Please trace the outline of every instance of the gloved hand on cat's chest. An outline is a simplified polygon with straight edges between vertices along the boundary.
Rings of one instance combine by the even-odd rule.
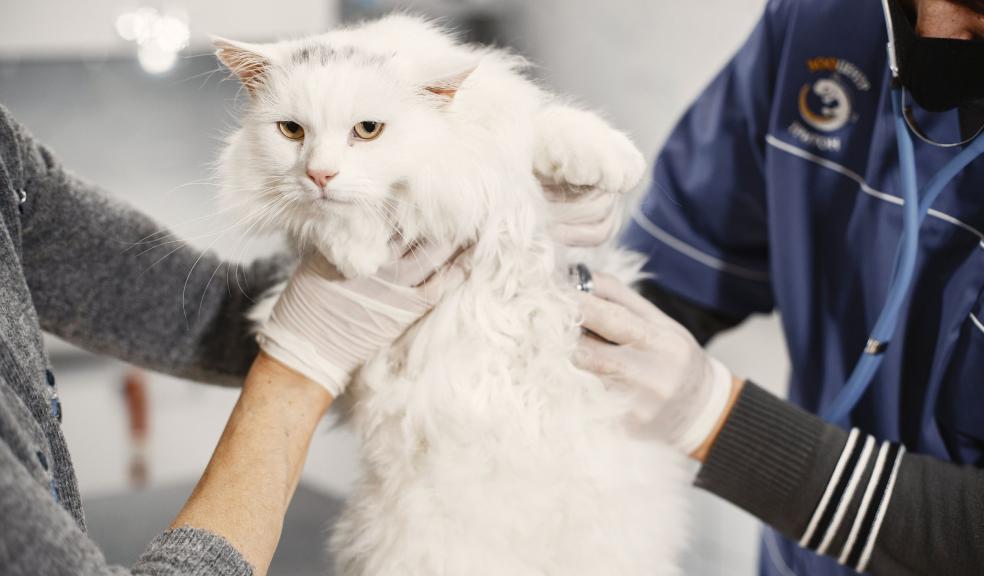
[[[575,365],[598,375],[606,384],[632,394],[636,403],[628,427],[637,435],[666,442],[689,454],[693,454],[706,443],[719,426],[733,395],[734,378],[727,368],[704,351],[689,332],[635,291],[610,276],[595,274],[593,293],[578,293],[585,333],[581,338],[575,357]]]
[[[379,270],[376,275],[347,279],[319,253],[313,251],[304,257],[284,288],[271,313],[258,330],[258,343],[266,353],[292,369],[322,385],[334,398],[343,393],[354,372],[375,353],[399,337],[406,329],[434,306],[445,292],[461,284],[464,274],[456,247],[423,244],[412,247],[402,257]]]

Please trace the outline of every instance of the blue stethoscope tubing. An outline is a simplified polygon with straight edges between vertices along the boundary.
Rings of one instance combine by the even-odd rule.
[[[918,192],[913,141],[903,114],[903,87],[894,86],[891,93],[898,150],[903,204],[903,230],[898,247],[895,271],[885,303],[872,330],[864,351],[843,388],[824,411],[825,420],[836,423],[843,421],[850,413],[868,388],[884,358],[884,352],[895,333],[900,310],[912,286],[919,245],[919,229],[931,206],[945,187],[968,165],[984,153],[984,138],[977,137],[937,172],[927,184],[921,199]]]

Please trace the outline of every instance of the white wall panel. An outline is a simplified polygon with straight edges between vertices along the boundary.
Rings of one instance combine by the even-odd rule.
[[[239,0],[186,0],[178,2],[135,2],[124,0],[4,0],[0,5],[0,57],[98,57],[133,54],[134,46],[119,37],[115,29],[117,15],[140,6],[151,6],[163,12],[175,11],[184,13],[190,25],[192,48],[207,46],[209,34],[241,39],[267,39],[289,35],[320,31],[335,25],[337,11],[337,0],[287,0],[244,3]]]

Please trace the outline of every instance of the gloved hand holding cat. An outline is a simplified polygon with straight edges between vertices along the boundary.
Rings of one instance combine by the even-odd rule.
[[[704,351],[689,332],[635,291],[608,275],[595,274],[592,294],[578,293],[584,319],[583,326],[588,332],[581,338],[575,359],[577,365],[600,376],[609,385],[634,392],[636,398],[630,427],[636,434],[666,442],[689,454],[694,453],[717,428],[732,396],[734,378],[725,366]]]
[[[325,387],[332,397],[338,397],[343,392],[355,371],[380,349],[389,344],[432,307],[446,291],[460,285],[465,275],[458,261],[447,262],[457,250],[451,246],[414,246],[397,260],[371,276],[347,279],[319,253],[310,253],[305,256],[288,282],[270,316],[257,333],[260,346],[267,354]]]

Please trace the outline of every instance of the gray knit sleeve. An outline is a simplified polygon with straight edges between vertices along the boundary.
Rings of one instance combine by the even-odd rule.
[[[226,540],[215,534],[200,529],[182,528],[168,531],[154,540],[132,570],[108,564],[100,550],[65,510],[61,508],[46,488],[46,471],[39,466],[27,466],[34,459],[27,455],[18,453],[23,446],[7,443],[5,438],[0,441],[0,571],[5,576],[128,576],[249,576],[254,572],[242,555]]]
[[[954,576],[979,575],[984,562],[984,470],[958,466],[924,456],[906,454],[902,445],[879,441],[856,429],[848,431],[837,428],[749,383],[742,392],[697,477],[695,484],[741,507],[802,546],[834,558],[860,572],[893,576],[946,574]]]
[[[21,216],[22,266],[43,328],[85,349],[186,378],[232,384],[240,383],[257,351],[245,313],[264,292],[286,278],[291,262],[285,257],[261,260],[243,268],[177,241],[161,249],[147,249],[146,239],[165,233],[159,224],[103,191],[63,169],[50,151],[39,144],[0,107],[0,122],[7,137],[5,159],[10,157],[16,186],[26,194]]]
[[[133,568],[133,575],[160,576],[178,576],[204,574],[219,576],[231,576],[252,575],[252,569],[239,552],[232,547],[224,538],[203,530],[185,527],[166,531],[154,540]]]

